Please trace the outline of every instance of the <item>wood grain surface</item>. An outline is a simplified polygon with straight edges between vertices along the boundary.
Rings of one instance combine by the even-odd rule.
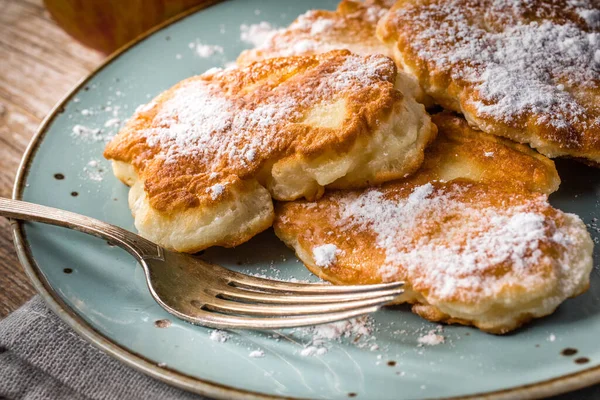
[[[0,0],[0,196],[8,197],[11,195],[14,178],[22,154],[41,121],[52,108],[70,89],[73,85],[101,63],[104,56],[97,52],[83,47],[68,36],[52,21],[42,4],[42,0]],[[0,319],[16,309],[33,295],[34,291],[16,257],[8,221],[0,217]]]

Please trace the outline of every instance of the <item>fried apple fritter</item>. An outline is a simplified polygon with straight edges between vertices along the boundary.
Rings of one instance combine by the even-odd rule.
[[[431,321],[473,325],[487,332],[502,334],[517,328],[529,320],[550,314],[566,299],[584,292],[589,284],[593,244],[584,224],[577,216],[554,209],[547,201],[547,195],[558,188],[559,178],[553,162],[526,146],[472,130],[463,118],[443,113],[432,117],[439,130],[438,137],[426,152],[426,159],[421,169],[411,177],[364,190],[342,190],[329,192],[318,201],[299,201],[277,204],[274,227],[276,235],[293,249],[310,271],[335,284],[371,284],[393,281],[406,281],[406,290],[397,303],[411,303],[414,312]]]
[[[275,58],[232,69],[211,71],[182,81],[139,109],[105,150],[105,157],[113,161],[115,175],[131,187],[129,202],[139,234],[167,248],[185,252],[195,252],[214,245],[230,247],[242,243],[271,225],[273,217],[272,197],[281,200],[292,200],[302,197],[313,199],[320,197],[326,187],[338,188],[363,187],[402,177],[415,171],[422,164],[424,147],[435,137],[436,129],[423,107],[396,88],[397,70],[392,60],[382,55],[362,57],[343,50],[312,56]]]
[[[394,61],[406,72],[416,77],[424,91],[445,108],[463,113],[470,124],[485,132],[506,137],[521,143],[526,143],[549,157],[567,156],[581,159],[590,164],[600,166],[600,11],[596,0],[569,1],[563,0],[399,0],[380,21],[377,29],[378,37],[392,48]]]
[[[365,3],[349,0],[343,0],[338,6],[336,11],[322,10],[311,10],[300,16],[288,27],[275,32],[261,45],[256,48],[243,51],[238,58],[237,63],[243,65],[255,61],[275,57],[318,54],[338,49],[347,49],[359,55],[367,55],[380,54],[391,56],[392,52],[389,46],[381,42],[376,36],[376,27],[379,20],[391,6],[389,1],[374,0]],[[421,103],[427,106],[432,105],[431,99],[425,95],[415,78],[403,72],[398,72],[398,79],[399,86],[405,95],[412,95]]]

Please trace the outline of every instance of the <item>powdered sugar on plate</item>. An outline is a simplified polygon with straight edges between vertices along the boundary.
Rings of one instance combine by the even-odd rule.
[[[240,40],[247,43],[251,44],[255,47],[261,46],[265,43],[275,34],[280,30],[275,28],[269,22],[263,21],[258,24],[249,24],[251,25],[244,24],[240,25]]]
[[[441,344],[445,342],[445,337],[439,334],[438,334],[436,330],[431,330],[426,334],[421,336],[417,339],[419,344],[424,345],[431,346],[435,346]]]
[[[250,358],[261,358],[265,357],[265,354],[263,350],[258,349],[250,352],[249,355]]]
[[[94,159],[90,160],[84,168],[84,172],[87,179],[98,182],[103,180],[107,169],[103,164],[103,162],[99,160]]]
[[[343,339],[348,339],[354,345],[361,348],[367,347],[372,348],[374,344],[372,342],[377,339],[372,335],[374,328],[374,321],[368,315],[347,320],[326,324],[303,328],[297,328],[292,331],[294,336],[298,336],[309,339],[299,354],[304,357],[313,356],[321,356],[327,353],[332,344],[338,342]]]
[[[79,124],[75,124],[72,129],[72,137],[85,141],[94,142],[104,141],[106,139],[100,134],[101,130],[98,128],[92,128]]]
[[[195,54],[202,58],[207,58],[212,56],[216,54],[223,54],[224,50],[222,46],[216,45],[211,45],[205,44],[197,40],[195,42],[191,42],[188,46],[190,49],[194,50]]]
[[[230,336],[227,332],[220,330],[216,329],[216,330],[211,331],[210,336],[209,335],[210,340],[221,343],[225,343],[230,337]]]
[[[326,354],[328,350],[327,349],[326,347],[321,347],[309,345],[300,351],[300,355],[303,357],[316,356],[320,356]]]

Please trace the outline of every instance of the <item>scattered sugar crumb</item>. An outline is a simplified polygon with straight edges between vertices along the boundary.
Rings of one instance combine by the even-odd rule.
[[[226,187],[222,184],[216,184],[206,189],[206,193],[210,193],[212,199],[214,200],[218,198],[224,191]]]
[[[244,42],[249,43],[256,47],[260,46],[269,40],[278,30],[272,26],[269,22],[263,21],[258,24],[253,24],[249,25],[245,24],[240,25],[240,40]]]
[[[230,337],[230,335],[226,332],[221,330],[215,329],[217,330],[213,330],[210,334],[210,340],[222,343],[226,342]]]
[[[428,333],[418,338],[418,342],[423,345],[432,346],[438,345],[444,343],[445,341],[445,337],[436,333],[438,331],[434,330],[430,330]]]
[[[252,148],[247,151],[246,150],[245,156],[247,160],[252,161],[255,159],[256,154],[256,150]]]
[[[265,355],[264,351],[259,349],[260,350],[255,350],[251,352],[250,351],[249,357],[254,358],[263,358]]]
[[[150,111],[155,105],[154,101],[151,101],[151,102],[144,104],[139,105],[136,109],[135,112],[136,113],[144,113]]]
[[[369,336],[372,332],[372,321],[366,317],[357,317],[352,319],[319,325],[313,328],[313,334],[315,339],[336,339],[342,337],[349,337],[355,335],[362,335]]]
[[[320,347],[309,345],[300,351],[300,355],[304,357],[317,355],[318,356],[326,354],[328,350],[324,347]]]
[[[100,129],[95,128],[91,128],[83,125],[78,124],[73,126],[71,135],[76,138],[94,142],[103,140],[100,134]]]
[[[556,340],[556,336],[554,334],[550,334],[547,339],[547,341],[552,342],[554,342]]]
[[[103,180],[106,171],[98,160],[90,160],[84,168],[84,173],[85,171],[86,177],[90,180],[99,182]]]
[[[111,118],[104,123],[104,127],[110,128],[111,127],[117,126],[120,124],[121,120],[118,118]]]
[[[339,341],[343,338],[349,339],[352,344],[359,348],[363,348],[367,346],[372,346],[372,342],[376,338],[372,335],[373,329],[373,320],[365,316],[343,321],[303,328],[297,328],[293,332],[309,339],[304,348],[300,351],[300,355],[304,357],[311,356],[321,356],[328,352],[328,345],[334,342]]]
[[[335,262],[337,254],[341,252],[334,244],[327,244],[319,246],[313,248],[313,255],[316,265],[322,267],[329,267]]]
[[[484,156],[487,157],[492,157],[494,154],[494,152],[484,152]]]
[[[189,47],[195,50],[195,53],[202,58],[207,58],[212,56],[216,54],[223,54],[224,50],[222,46],[216,45],[212,45],[204,44],[197,40],[198,41],[189,43]]]

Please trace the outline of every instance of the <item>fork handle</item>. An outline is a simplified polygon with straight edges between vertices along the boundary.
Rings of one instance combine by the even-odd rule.
[[[14,219],[45,223],[72,229],[102,238],[126,250],[138,259],[157,258],[162,259],[163,255],[162,248],[142,237],[117,226],[106,223],[96,219],[71,212],[37,204],[16,200],[9,199],[0,197],[0,216]]]

